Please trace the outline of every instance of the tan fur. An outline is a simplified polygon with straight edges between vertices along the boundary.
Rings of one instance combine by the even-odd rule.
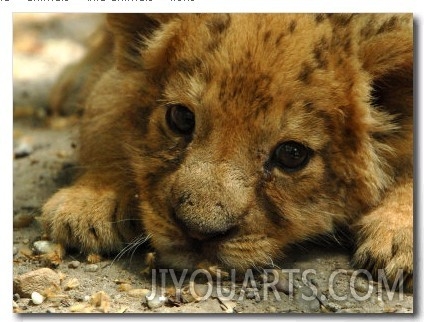
[[[149,235],[151,244],[158,252],[160,264],[176,268],[195,267],[202,261],[240,269],[269,266],[281,257],[286,246],[332,232],[339,226],[349,227],[356,235],[356,250],[354,261],[357,267],[372,269],[386,268],[389,280],[394,281],[398,269],[404,270],[408,289],[412,289],[413,261],[413,206],[412,195],[413,151],[413,50],[412,15],[364,14],[351,15],[271,14],[194,14],[174,15],[112,14],[107,17],[106,38],[115,40],[113,44],[95,48],[83,62],[61,80],[65,90],[52,94],[66,107],[75,97],[67,96],[67,89],[82,88],[85,105],[80,134],[79,158],[83,170],[74,185],[58,192],[43,206],[43,219],[52,238],[70,247],[77,247],[87,252],[107,252],[119,250],[136,237]],[[273,161],[274,152],[281,143],[296,141],[312,150],[307,164],[297,171],[286,171]],[[166,122],[166,111],[174,104],[185,106],[195,115],[195,127],[190,135],[175,134]],[[84,79],[77,80],[76,75],[100,60],[104,61]]]

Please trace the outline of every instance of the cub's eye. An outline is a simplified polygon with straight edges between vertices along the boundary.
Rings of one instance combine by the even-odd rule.
[[[178,134],[184,135],[188,135],[192,134],[195,126],[195,117],[193,113],[185,106],[181,105],[172,105],[168,107],[166,115],[166,120],[168,125],[172,131]]]
[[[305,166],[308,162],[312,153],[312,150],[300,143],[293,141],[289,141],[279,145],[274,152],[273,159],[274,163],[285,171],[287,172],[291,172],[299,170]]]

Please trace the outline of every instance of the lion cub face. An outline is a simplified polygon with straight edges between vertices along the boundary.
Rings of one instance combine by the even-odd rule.
[[[378,202],[381,191],[391,183],[391,170],[382,151],[386,141],[379,142],[374,137],[381,132],[387,133],[393,129],[392,118],[385,113],[371,108],[372,75],[364,70],[362,58],[348,18],[336,23],[323,16],[303,15],[188,15],[177,17],[136,18],[133,31],[121,18],[110,18],[110,24],[117,40],[117,69],[102,86],[122,88],[115,103],[120,102],[124,117],[124,145],[138,189],[139,205],[145,227],[163,262],[176,267],[187,267],[205,259],[231,267],[242,268],[272,264],[287,244],[331,231],[336,223],[342,223]],[[137,36],[144,45],[136,48]]]

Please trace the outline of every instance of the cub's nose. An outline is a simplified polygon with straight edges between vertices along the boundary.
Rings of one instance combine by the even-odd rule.
[[[199,207],[194,203],[186,203],[175,208],[175,215],[176,221],[183,231],[192,238],[200,240],[206,240],[226,235],[228,233],[237,225],[237,220],[236,216],[230,214],[226,207],[220,203],[215,204],[212,206]]]
[[[220,231],[210,232],[200,232],[202,231],[196,229],[190,228],[182,223],[181,228],[182,226],[182,229],[190,238],[201,241],[206,241],[225,236],[232,230],[232,228],[224,231],[224,230]]]
[[[171,188],[169,201],[178,225],[190,236],[202,240],[220,236],[231,233],[231,229],[238,228],[253,203],[254,186],[237,160],[226,161],[228,156],[221,156],[224,161],[220,162],[218,157],[211,159],[211,155],[217,148],[209,145],[205,146],[194,145],[189,154],[174,175],[174,183]]]

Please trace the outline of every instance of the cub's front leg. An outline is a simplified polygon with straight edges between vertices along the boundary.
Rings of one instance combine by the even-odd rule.
[[[43,207],[41,220],[45,228],[51,239],[67,248],[75,248],[87,253],[96,253],[98,254],[119,251],[122,247],[123,237],[122,237],[124,226],[128,222],[122,217],[126,216],[128,206],[122,195],[114,187],[103,184],[97,181],[97,178],[87,174],[73,185],[73,186],[60,190],[49,199]]]
[[[357,249],[354,255],[353,260],[356,267],[369,269],[375,274],[379,273],[379,270],[384,273],[392,287],[395,283],[404,283],[404,289],[410,291],[413,289],[413,184],[411,179],[400,184],[385,197],[382,204],[359,220],[355,226],[357,241]]]

